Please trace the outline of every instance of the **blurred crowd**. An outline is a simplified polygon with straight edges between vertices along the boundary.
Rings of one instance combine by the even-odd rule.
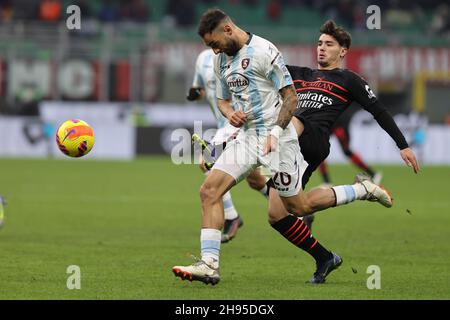
[[[388,27],[399,28],[407,28],[412,25],[417,25],[432,33],[441,36],[450,36],[450,4],[448,0],[301,0],[96,0],[73,0],[69,3],[80,6],[83,18],[94,19],[105,22],[131,21],[138,23],[152,22],[159,19],[152,10],[152,4],[164,5],[164,17],[172,21],[175,26],[195,26],[198,21],[198,14],[197,5],[208,6],[219,6],[225,2],[239,10],[239,5],[248,7],[265,5],[266,17],[268,21],[276,21],[282,19],[283,11],[293,8],[302,8],[316,10],[325,17],[334,19],[352,29],[360,29],[365,28],[366,16],[366,9],[370,4],[378,5],[381,9],[383,24]],[[66,15],[63,6],[68,4],[67,1],[57,0],[0,0],[0,22],[4,23],[15,20],[38,20],[51,22],[63,20]]]
[[[67,2],[59,0],[0,0],[0,22],[7,22],[15,20],[27,20],[51,22],[57,22],[67,18],[65,5],[75,5],[79,6],[83,18],[92,19],[107,22],[129,21],[140,22],[149,22],[151,17],[151,9],[147,1],[143,0],[101,0],[97,1],[87,0],[74,0]]]

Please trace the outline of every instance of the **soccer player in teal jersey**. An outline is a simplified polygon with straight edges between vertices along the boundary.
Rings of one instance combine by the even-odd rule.
[[[210,49],[206,49],[199,54],[196,63],[194,78],[187,99],[193,101],[205,98],[208,103],[217,123],[217,131],[210,144],[215,153],[214,157],[218,157],[220,152],[223,148],[223,144],[241,129],[232,126],[219,110],[217,105],[216,90],[216,82],[213,63],[214,59],[214,52]],[[221,242],[225,243],[234,238],[239,228],[243,225],[243,221],[234,206],[230,191],[228,191],[222,198],[225,218]],[[259,170],[254,170],[247,178],[249,185],[254,189],[261,192],[265,197],[268,190],[266,183],[267,179],[259,173]],[[201,170],[207,175],[209,171],[205,165],[203,158],[200,164]]]
[[[216,8],[206,12],[200,20],[199,34],[207,46],[211,47],[216,54],[214,62],[214,69],[216,76],[216,91],[219,109],[232,125],[241,129],[235,139],[229,143],[214,165],[200,190],[200,195],[202,202],[202,226],[200,238],[201,248],[201,259],[190,266],[174,266],[172,270],[176,276],[186,279],[215,284],[220,281],[219,262],[221,235],[224,219],[221,197],[261,164],[268,167],[273,173],[274,186],[277,192],[271,192],[269,199],[269,212],[277,212],[276,208],[281,207],[289,212],[299,216],[310,214],[303,211],[304,202],[312,203],[310,198],[302,192],[302,176],[308,165],[300,151],[297,132],[291,120],[297,105],[297,97],[291,76],[284,63],[282,55],[272,43],[260,37],[248,33],[236,26],[226,14]],[[303,221],[291,228],[304,230],[296,236],[301,238],[303,250],[307,252],[316,260],[317,270],[327,269],[326,275],[342,263],[340,257],[325,248],[313,237]],[[359,199],[374,200],[388,207],[392,205],[392,200],[385,190],[368,181],[363,181],[347,187],[356,190],[356,195],[346,203]],[[334,193],[318,191],[313,194],[314,211],[322,210],[336,205]]]

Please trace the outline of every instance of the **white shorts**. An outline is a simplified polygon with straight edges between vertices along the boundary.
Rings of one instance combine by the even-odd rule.
[[[275,174],[271,172],[270,169],[262,165],[261,166],[257,168],[257,169],[261,175],[267,178],[267,180],[271,178],[271,177]]]
[[[220,145],[224,142],[225,142],[232,136],[237,133],[240,129],[231,125],[230,123],[227,123],[224,127],[220,128],[218,128],[211,142],[212,145]]]
[[[277,149],[265,156],[262,155],[264,144],[268,135],[259,135],[249,130],[245,131],[241,130],[235,139],[229,142],[221,155],[216,161],[212,169],[220,170],[232,176],[238,183],[248,175],[252,171],[261,165],[265,166],[271,172],[276,187],[281,197],[288,197],[296,195],[300,192],[302,185],[301,180],[304,172],[308,164],[304,160],[303,155],[301,154],[295,129],[291,123],[283,132],[279,140],[279,145]]]

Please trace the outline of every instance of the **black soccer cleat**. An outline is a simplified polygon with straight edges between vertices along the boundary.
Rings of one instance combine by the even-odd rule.
[[[310,280],[310,283],[315,284],[320,284],[324,283],[329,273],[336,269],[341,265],[343,261],[342,258],[334,253],[331,253],[332,257],[328,260],[321,264],[317,264],[317,268],[316,271],[313,276]]]
[[[242,220],[239,215],[237,218],[229,220],[225,220],[224,226],[221,239],[221,243],[226,243],[233,239],[235,236],[238,230],[243,224],[243,220]]]

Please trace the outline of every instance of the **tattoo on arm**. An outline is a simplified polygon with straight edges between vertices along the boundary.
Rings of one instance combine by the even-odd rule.
[[[282,97],[283,102],[281,108],[276,124],[277,125],[284,129],[287,127],[290,121],[297,106],[297,101],[298,103],[297,97],[294,86],[290,85],[285,87],[280,90],[280,93]]]

